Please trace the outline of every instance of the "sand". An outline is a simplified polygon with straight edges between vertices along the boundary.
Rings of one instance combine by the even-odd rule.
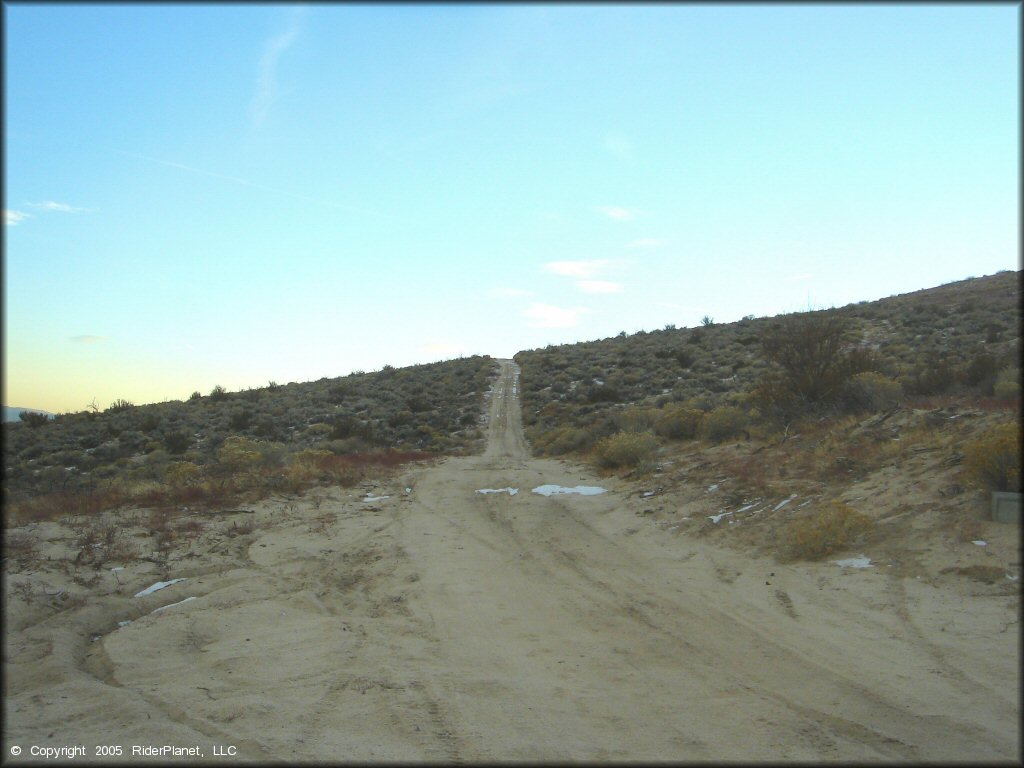
[[[247,512],[196,515],[204,529],[164,562],[139,560],[89,573],[58,566],[67,533],[55,522],[26,528],[53,560],[10,569],[6,589],[4,754],[11,764],[44,761],[29,749],[84,746],[86,761],[201,761],[194,755],[132,755],[137,746],[193,748],[207,761],[431,761],[987,761],[1020,759],[1019,590],[1010,582],[987,585],[969,578],[919,578],[876,560],[868,568],[829,562],[787,564],[657,524],[646,511],[652,499],[626,480],[599,477],[577,463],[530,458],[522,433],[514,363],[505,360],[490,406],[488,447],[483,454],[421,465],[388,481],[259,502]],[[1020,562],[1014,525],[985,531],[987,549]],[[531,493],[543,485],[601,487],[601,494]],[[230,527],[252,519],[253,532],[229,536]],[[122,757],[96,756],[98,747],[121,747]],[[159,581],[182,580],[136,597]],[[661,508],[678,503],[660,494]]]

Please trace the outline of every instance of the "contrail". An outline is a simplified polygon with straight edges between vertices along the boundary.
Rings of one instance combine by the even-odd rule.
[[[202,169],[171,161],[164,160],[122,150],[114,149],[113,152],[125,156],[144,160],[187,171],[193,173],[235,183],[244,186],[300,200],[341,210],[394,218],[392,215],[375,210],[319,199],[254,182],[241,178]]]

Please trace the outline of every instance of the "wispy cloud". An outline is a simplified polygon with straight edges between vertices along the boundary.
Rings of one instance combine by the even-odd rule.
[[[52,201],[47,201],[40,203],[27,203],[28,206],[41,210],[51,212],[75,213],[90,212],[96,210],[83,207],[78,207]]]
[[[299,36],[301,19],[305,8],[293,8],[289,16],[288,25],[284,31],[270,38],[265,45],[259,63],[255,92],[250,107],[250,114],[253,126],[258,126],[262,124],[278,94],[277,73],[280,58],[294,43]]]
[[[586,293],[599,294],[605,294],[618,293],[622,291],[622,287],[619,283],[608,281],[584,280],[577,282],[577,287],[582,291]]]
[[[259,190],[341,210],[395,218],[390,214],[367,208],[334,202],[275,188],[241,178],[215,172],[183,164],[114,149],[117,154],[157,163],[201,175],[234,183]]]
[[[4,220],[5,226],[15,226],[27,218],[31,218],[31,214],[15,210],[4,209]]]
[[[659,247],[667,243],[667,240],[660,238],[640,238],[627,243],[625,247],[628,249],[655,248]]]
[[[619,206],[602,206],[597,209],[607,217],[617,221],[628,221],[636,218],[636,212],[630,210]]]
[[[614,131],[606,135],[604,141],[604,147],[609,153],[618,158],[625,161],[631,161],[633,158],[633,146],[629,139],[624,134]]]
[[[622,291],[622,285],[611,281],[595,279],[607,271],[621,264],[619,260],[605,259],[581,260],[548,262],[542,266],[545,270],[564,277],[575,278],[576,287],[582,292],[592,294],[605,294],[618,293]]]
[[[563,276],[579,278],[589,278],[595,276],[612,264],[612,260],[604,259],[597,260],[579,260],[546,262],[543,267],[547,271]]]
[[[587,313],[591,310],[582,307],[566,308],[540,303],[535,303],[522,312],[529,321],[530,327],[539,328],[559,328],[572,327],[578,324],[582,315]]]
[[[95,335],[78,335],[69,337],[70,341],[75,343],[90,344],[97,343],[105,340],[107,337]]]

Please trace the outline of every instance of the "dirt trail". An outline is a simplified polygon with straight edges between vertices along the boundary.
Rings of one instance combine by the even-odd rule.
[[[1019,625],[1007,621],[1008,604],[976,601],[872,570],[845,570],[831,563],[783,566],[663,532],[641,516],[644,500],[618,480],[598,478],[576,464],[530,458],[520,423],[516,364],[503,360],[490,405],[488,447],[481,456],[450,459],[412,472],[395,484],[295,503],[267,502],[256,509],[257,531],[230,565],[180,570],[186,581],[150,596],[149,608],[195,598],[117,628],[113,621],[131,600],[112,597],[93,608],[99,641],[82,640],[83,611],[66,630],[56,617],[20,631],[8,653],[9,691],[5,744],[55,744],[58,724],[65,743],[235,744],[244,759],[300,761],[731,760],[895,761],[1019,759]],[[543,484],[603,486],[605,494],[541,496],[530,491]],[[50,635],[56,638],[49,653],[32,649]]]

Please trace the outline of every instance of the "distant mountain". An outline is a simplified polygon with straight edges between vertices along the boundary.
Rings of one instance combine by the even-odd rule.
[[[24,411],[28,411],[36,413],[42,413],[53,418],[53,413],[48,412],[38,409],[19,407],[3,406],[3,422],[16,422],[20,420],[20,413]]]

